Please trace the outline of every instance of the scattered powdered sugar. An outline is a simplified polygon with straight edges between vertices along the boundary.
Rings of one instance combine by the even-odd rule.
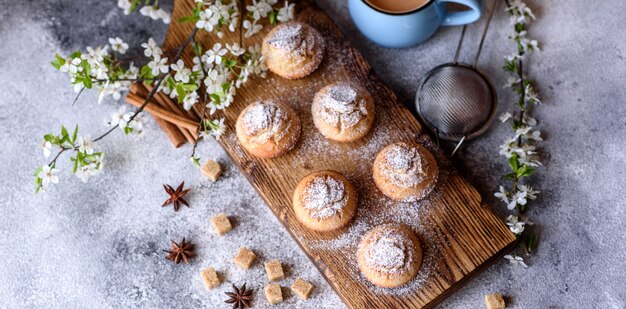
[[[299,48],[306,47],[306,41],[304,40],[303,29],[302,25],[297,23],[289,23],[278,27],[274,33],[273,37],[268,40],[268,44],[276,48],[289,52],[296,52]]]
[[[401,273],[407,270],[410,266],[414,258],[413,255],[414,249],[412,248],[413,244],[406,236],[398,231],[392,230],[387,230],[374,235],[372,240],[365,252],[365,261],[368,266],[378,271],[386,273]]]
[[[284,108],[273,103],[256,102],[246,110],[243,116],[243,123],[246,134],[254,137],[258,143],[263,143],[268,141],[273,138],[279,140],[287,133],[291,125],[287,113]]]
[[[394,185],[405,188],[413,187],[421,183],[425,177],[422,160],[417,148],[402,144],[391,145],[384,155],[381,167],[381,174],[390,180]]]
[[[316,177],[308,184],[303,193],[304,208],[308,210],[311,217],[318,219],[325,219],[334,215],[341,211],[348,204],[348,196],[345,190],[345,186],[343,182],[328,175],[321,175]]]
[[[353,127],[369,114],[366,108],[366,100],[362,98],[358,98],[358,93],[353,87],[346,83],[340,83],[329,87],[327,92],[321,94],[320,99],[320,115],[325,122],[338,128],[349,128]]]

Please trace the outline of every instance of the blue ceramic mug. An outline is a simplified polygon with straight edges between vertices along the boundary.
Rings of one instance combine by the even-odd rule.
[[[424,41],[434,34],[440,26],[451,26],[468,24],[476,21],[482,16],[482,0],[431,0],[420,7],[408,12],[394,13],[380,10],[364,0],[348,0],[349,10],[354,23],[365,36],[376,43],[387,47],[400,48],[414,46]],[[457,12],[448,12],[445,6],[447,2],[456,3],[467,6],[469,10]]]

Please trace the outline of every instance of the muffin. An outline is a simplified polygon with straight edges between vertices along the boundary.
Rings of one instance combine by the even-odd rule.
[[[293,109],[281,103],[269,101],[265,102],[256,102],[246,107],[240,114],[236,123],[236,131],[238,139],[241,145],[254,156],[265,158],[271,158],[280,156],[292,149],[299,139],[301,132],[301,125],[300,120]]]
[[[357,251],[357,262],[360,270],[367,280],[377,286],[387,288],[397,287],[407,283],[415,277],[421,267],[423,254],[420,242],[416,235],[406,226],[398,224],[384,224],[376,227],[369,231],[362,239]]]
[[[436,161],[432,153],[422,146],[417,144],[409,144],[401,142],[387,146],[378,153],[373,165],[373,176],[376,186],[388,197],[395,200],[409,202],[421,199],[431,192],[434,187],[438,177],[439,169]]]
[[[350,142],[358,140],[364,137],[369,131],[373,124],[375,116],[375,109],[373,100],[370,94],[364,88],[345,82],[339,82],[327,86],[318,91],[313,99],[312,110],[313,122],[322,135],[332,140],[340,142]]]
[[[304,77],[310,74],[317,69],[323,58],[325,46],[324,40],[318,31],[309,25],[299,22],[288,22],[279,25],[272,29],[263,40],[262,49],[262,55],[269,70],[278,75],[284,78],[291,79],[296,79]]]
[[[303,178],[297,186],[294,192],[293,199],[293,207],[296,217],[303,225],[312,230],[323,232],[336,230],[346,225],[355,214],[357,205],[357,194],[355,189],[345,176],[337,172],[327,170],[312,173]]]

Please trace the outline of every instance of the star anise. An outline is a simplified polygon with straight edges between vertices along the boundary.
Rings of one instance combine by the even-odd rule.
[[[172,240],[170,240],[172,244],[172,251],[166,250],[162,251],[170,253],[166,257],[166,259],[170,260],[178,264],[179,264],[181,260],[186,264],[188,264],[191,258],[195,257],[194,248],[194,244],[188,243],[186,241],[184,237],[181,242],[177,243]]]
[[[246,284],[244,283],[242,287],[238,288],[233,284],[232,286],[233,292],[225,292],[226,295],[230,297],[225,303],[233,304],[233,309],[243,309],[251,306],[251,301],[253,300],[252,293],[252,289],[246,289]]]
[[[185,204],[188,208],[189,206],[188,202],[182,197],[191,190],[189,189],[183,190],[184,184],[184,180],[175,190],[171,185],[164,184],[163,186],[165,190],[170,196],[163,204],[162,207],[164,207],[172,203],[175,211],[179,209],[181,204]]]

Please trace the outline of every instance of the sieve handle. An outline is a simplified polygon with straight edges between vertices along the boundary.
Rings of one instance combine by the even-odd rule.
[[[452,26],[463,25],[475,22],[481,17],[483,9],[481,0],[436,0],[436,4],[445,14],[442,22],[442,26]],[[457,3],[468,7],[471,9],[465,11],[449,13],[447,12],[446,5],[447,2],[452,3]]]

